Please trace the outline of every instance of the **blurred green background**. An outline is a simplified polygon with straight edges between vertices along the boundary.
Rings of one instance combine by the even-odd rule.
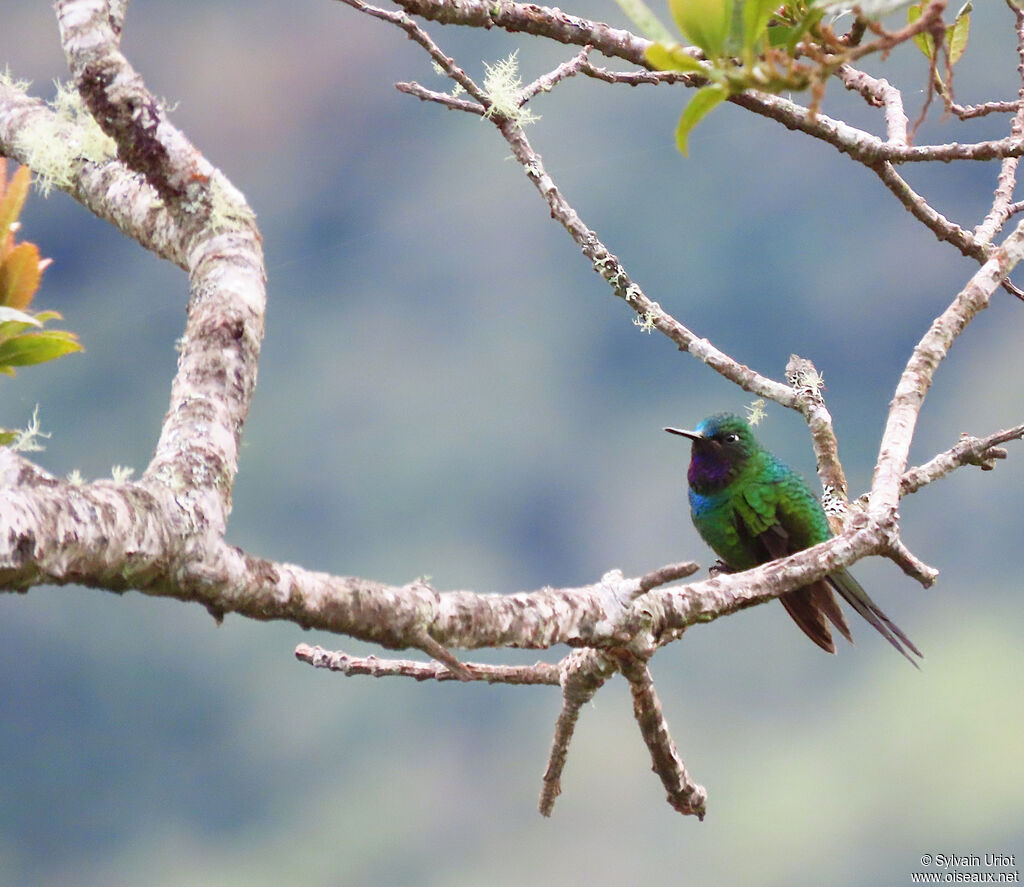
[[[885,561],[858,564],[857,576],[928,657],[917,674],[862,623],[854,626],[859,645],[826,658],[771,604],[693,630],[652,663],[669,722],[692,774],[710,790],[705,823],[674,814],[651,770],[620,678],[583,711],[553,819],[542,820],[535,807],[560,697],[556,690],[346,679],[296,663],[291,650],[302,641],[362,654],[382,651],[342,638],[229,616],[219,628],[199,606],[72,587],[0,596],[0,883],[15,885],[416,885],[623,884],[889,885],[909,883],[923,853],[1024,853],[1024,716],[1020,536],[1024,455],[1018,443],[995,473],[965,470],[903,502],[906,541],[943,575],[927,592]],[[395,29],[336,3],[133,2],[123,48],[195,144],[244,191],[261,219],[270,285],[267,336],[238,479],[229,540],[266,557],[399,583],[427,573],[438,588],[505,592],[590,582],[615,566],[631,574],[684,558],[713,561],[690,526],[682,484],[688,449],[660,431],[751,400],[657,335],[644,335],[556,224],[491,125],[398,94],[391,83],[412,78],[445,90],[423,53]],[[653,299],[741,361],[778,378],[791,351],[813,359],[823,373],[853,494],[866,489],[894,382],[909,350],[976,267],[915,222],[872,176],[828,147],[728,106],[718,110],[692,134],[690,160],[676,154],[671,134],[687,94],[679,89],[614,87],[578,78],[535,100],[531,140],[568,198]],[[186,297],[186,279],[58,194],[29,201],[23,232],[54,259],[36,306],[60,309],[88,351],[3,381],[1,425],[25,425],[37,403],[50,440],[39,462],[57,474],[107,475],[114,464],[145,468],[166,406]],[[911,456],[920,463],[967,432],[982,434],[1021,421],[1021,305],[1000,290],[940,369]],[[1000,2],[978,6],[956,89],[963,103],[1017,95],[1012,17]],[[0,59],[45,98],[66,74],[50,4],[8,4],[1,15]],[[473,74],[518,47],[526,81],[570,57],[565,47],[507,34],[431,26],[436,39]],[[904,170],[940,211],[970,226],[983,218],[999,166],[981,163]],[[771,406],[761,438],[810,476],[814,460],[801,419]],[[1007,118],[956,123],[933,111],[919,141],[967,141],[1003,135]],[[888,69],[916,116],[927,74],[915,49],[899,50]],[[825,110],[877,130],[882,116],[831,84]],[[571,11],[624,25],[614,4],[589,0]],[[533,662],[539,654],[502,650],[489,661]]]

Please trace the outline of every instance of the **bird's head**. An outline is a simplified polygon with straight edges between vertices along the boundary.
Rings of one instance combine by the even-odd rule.
[[[739,475],[749,459],[759,450],[759,446],[747,422],[734,414],[720,413],[705,419],[692,431],[666,427],[664,431],[689,438],[692,442],[692,455],[687,477],[691,487],[698,493],[707,493],[726,486]]]

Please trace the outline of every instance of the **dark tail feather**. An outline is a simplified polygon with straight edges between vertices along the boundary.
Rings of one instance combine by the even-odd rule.
[[[898,626],[896,626],[872,600],[856,580],[843,568],[826,577],[833,587],[851,606],[863,618],[871,625],[913,665],[919,669],[918,663],[911,657],[910,652],[923,659],[923,655]]]
[[[779,599],[791,617],[806,635],[816,644],[828,653],[835,653],[835,647],[821,607],[816,599],[815,586],[822,583],[815,583],[815,585],[794,590],[780,596]],[[832,608],[839,610],[830,591],[825,587],[825,592],[831,600]],[[848,627],[844,634],[848,635]]]
[[[849,626],[828,584],[822,580],[810,586],[812,597],[812,601],[817,607],[832,623],[836,627],[846,640],[852,644],[853,640]]]

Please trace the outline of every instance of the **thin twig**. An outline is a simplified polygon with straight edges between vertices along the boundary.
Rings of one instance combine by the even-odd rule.
[[[638,597],[658,587],[694,574],[699,570],[699,563],[691,561],[669,565],[659,568],[640,577],[634,597]]]
[[[892,163],[884,162],[869,166],[879,177],[883,183],[918,220],[931,230],[940,241],[947,241],[956,247],[964,255],[982,263],[986,261],[991,252],[991,245],[977,240],[974,235],[936,211],[925,199],[915,192],[903,178],[897,173]],[[1017,298],[1024,301],[1024,293],[1007,278],[1000,283],[1002,287]]]
[[[901,92],[884,79],[874,77],[845,63],[837,69],[836,74],[847,89],[859,92],[870,103],[884,108],[888,144],[900,145],[904,146],[908,145],[908,129],[909,121],[905,113]]]
[[[395,0],[409,13],[440,23],[490,28],[497,27],[513,32],[523,32],[540,36],[568,45],[590,46],[605,56],[623,59],[644,69],[652,70],[644,54],[652,42],[627,31],[563,12],[559,9],[507,0],[494,4],[488,0]],[[1024,154],[1024,141],[1011,138],[975,143],[954,143],[916,147],[886,142],[873,135],[777,95],[747,90],[728,99],[733,103],[826,142],[866,164],[888,161],[895,163],[964,160],[985,161]],[[673,76],[659,75],[653,78],[637,77],[635,83],[658,83],[670,81]],[[922,24],[924,14],[914,26],[895,33],[902,39]],[[677,76],[681,82],[694,83],[693,75]],[[354,6],[361,0],[338,0]],[[632,82],[625,77],[614,82]]]
[[[880,53],[885,55],[894,48],[910,40],[918,34],[927,33],[936,34],[941,28],[941,33],[945,34],[945,26],[942,20],[943,13],[946,6],[946,0],[932,0],[922,10],[918,19],[898,31],[888,32],[870,25],[871,29],[880,35],[878,40],[867,43],[861,43],[850,51],[846,56],[848,62],[853,62],[867,55]]]
[[[591,700],[598,690],[615,671],[616,665],[605,655],[591,650],[582,650],[571,653],[559,665],[560,681],[563,691],[563,704],[557,720],[547,766],[542,779],[542,788],[538,806],[541,814],[546,817],[551,815],[555,802],[561,791],[561,777],[566,761],[569,747],[582,706]]]
[[[909,576],[920,582],[923,587],[928,588],[932,586],[938,577],[939,571],[927,564],[911,552],[899,536],[895,537],[885,554]]]
[[[611,70],[605,67],[595,65],[589,61],[580,69],[585,75],[608,83],[634,86],[643,85],[661,85],[679,83],[693,85],[700,79],[698,75],[674,71],[654,71],[644,70],[624,72]]]
[[[518,98],[520,105],[524,104],[540,92],[548,92],[561,81],[581,73],[587,63],[587,57],[593,48],[587,44],[578,54],[568,61],[560,65],[552,71],[538,78],[520,90]]]
[[[351,656],[341,651],[329,651],[317,646],[299,644],[294,651],[295,658],[318,668],[328,669],[349,676],[392,677],[407,677],[419,681],[433,680],[440,682],[465,680],[446,665],[437,661],[424,662],[398,659],[381,659],[375,656],[361,657]],[[538,662],[531,666],[513,666],[478,663],[463,663],[469,680],[514,685],[559,685],[560,667],[555,664]]]
[[[451,109],[471,113],[482,117],[486,112],[485,108],[475,100],[469,100],[456,97],[450,94],[427,89],[417,82],[398,82],[394,85],[399,91],[413,96],[425,101],[435,102]]]
[[[446,648],[429,635],[426,631],[422,630],[418,634],[415,645],[425,653],[443,664],[461,680],[466,681],[474,679],[472,675],[463,663],[462,663]]]
[[[1024,201],[1017,201],[1008,205],[1006,209],[1006,214],[1007,220],[1024,210]]]
[[[1014,101],[994,101],[971,105],[960,105],[954,102],[950,102],[947,107],[949,111],[959,118],[963,120],[986,116],[993,113],[1015,113],[1023,106],[1019,99]]]
[[[868,167],[879,176],[884,185],[895,195],[911,214],[932,231],[939,240],[949,242],[958,248],[962,254],[981,262],[985,261],[986,253],[984,246],[978,243],[972,235],[960,226],[952,222],[932,208],[925,199],[915,192],[897,172],[891,162],[882,162]]]
[[[622,672],[629,682],[634,704],[634,715],[651,756],[653,771],[659,776],[666,791],[669,804],[683,815],[695,815],[702,821],[706,812],[706,790],[692,780],[672,738],[648,667],[646,662],[628,654],[624,654],[619,657]]]
[[[1018,158],[1008,157],[1002,160],[991,208],[985,219],[974,232],[975,237],[980,243],[991,243],[996,234],[1011,216],[1010,210],[1016,185],[1016,177]],[[1019,139],[1024,132],[1024,11],[1013,6],[1016,22],[1018,65],[1018,71],[1021,81],[1018,91],[1019,98],[1022,102],[1011,122],[1011,136]]]
[[[1024,438],[1024,423],[1006,430],[1000,431],[982,438],[964,435],[954,447],[934,457],[926,463],[906,471],[900,479],[900,497],[916,492],[926,485],[942,478],[961,466],[974,465],[984,470],[991,470],[995,468],[995,461],[1007,458],[1007,452],[998,445],[1003,443]]]
[[[759,374],[734,360],[705,339],[699,337],[649,298],[629,276],[618,258],[609,251],[594,231],[586,225],[565,198],[545,169],[540,155],[534,151],[521,127],[510,121],[495,121],[512,150],[513,155],[550,209],[552,217],[563,226],[599,274],[639,317],[643,323],[667,336],[682,350],[686,351],[744,389],[791,408],[797,403],[792,389]]]
[[[430,36],[406,13],[382,9],[359,0],[339,0],[359,11],[397,26],[406,32],[409,37],[425,49],[435,63],[443,70],[446,75],[461,86],[467,93],[478,101],[486,111],[491,104],[484,90],[475,83],[462,68],[458,66],[452,58],[443,53]]]

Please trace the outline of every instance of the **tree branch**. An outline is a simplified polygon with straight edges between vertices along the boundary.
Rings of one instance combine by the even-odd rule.
[[[699,820],[703,820],[706,810],[706,790],[692,780],[670,734],[652,678],[645,661],[630,656],[620,657],[620,668],[629,682],[634,704],[634,714],[651,756],[653,770],[659,777],[666,790],[668,803],[680,813],[686,815],[696,815]]]
[[[372,655],[364,658],[351,656],[341,651],[328,651],[318,646],[299,644],[293,653],[297,659],[316,667],[338,672],[346,676],[395,677],[409,677],[419,682],[430,680],[441,682],[466,680],[442,663],[435,660],[428,662],[394,659],[381,659]],[[531,666],[512,666],[471,663],[464,664],[470,680],[513,685],[559,685],[560,666],[548,663],[538,662]]]
[[[194,203],[202,199],[215,169],[168,120],[160,105],[146,89],[142,79],[119,51],[120,33],[114,31],[117,20],[107,0],[56,0],[56,8],[63,47],[78,90],[97,123],[117,143],[119,157],[130,168],[142,174],[162,198],[169,201],[181,200]]]
[[[897,386],[883,436],[870,493],[870,508],[876,518],[881,519],[894,513],[899,499],[902,475],[906,469],[908,453],[918,415],[937,368],[957,337],[980,311],[987,307],[993,291],[1024,256],[1024,222],[1018,224],[1013,233],[996,249],[944,312],[934,322],[915,348]]]
[[[908,134],[909,121],[905,113],[901,93],[884,79],[877,79],[845,63],[837,69],[836,75],[847,89],[859,92],[870,104],[884,108],[888,144],[903,146],[909,145]]]
[[[831,415],[825,405],[821,391],[824,386],[822,378],[811,361],[792,353],[786,367],[786,379],[798,393],[798,407],[808,422],[817,461],[817,472],[825,492],[844,514],[846,509],[848,488],[844,471],[838,455],[838,442],[834,432]],[[834,511],[831,516],[840,517]]]
[[[155,190],[112,156],[95,159],[86,156],[89,137],[85,125],[58,115],[41,101],[30,97],[15,84],[0,78],[0,153],[27,166],[48,185],[52,184],[65,191],[96,216],[109,222],[125,235],[145,248],[183,268],[187,268],[187,249],[192,232],[181,225],[177,215],[158,199]]]
[[[982,243],[989,244],[1011,215],[1012,203],[1016,182],[1018,158],[1009,157],[1002,160],[992,206],[985,219],[975,230],[975,238]],[[1018,91],[1020,105],[1013,118],[1011,125],[1011,137],[1019,139],[1024,132],[1024,11],[1014,6],[1013,9],[1016,21],[1018,63],[1018,71],[1021,81]]]
[[[261,242],[252,213],[241,195],[168,120],[164,111],[118,49],[119,37],[112,26],[110,5],[104,0],[58,0],[56,6],[64,49],[80,95],[101,128],[117,142],[119,156],[128,167],[142,175],[168,205],[186,234],[186,257],[190,280],[188,319],[168,410],[154,456],[142,479],[188,494],[173,499],[173,510],[185,510],[192,537],[212,533],[219,538],[226,529],[241,433],[253,390],[264,325],[265,297]]]
[[[503,0],[492,3],[487,0],[395,0],[401,7],[411,14],[430,21],[489,29],[498,27],[513,33],[522,32],[551,39],[567,45],[590,46],[607,57],[620,58],[645,69],[652,70],[644,55],[651,42],[632,33],[544,6]],[[985,161],[1024,154],[1024,141],[1012,138],[968,144],[954,143],[916,147],[882,140],[873,135],[776,95],[749,90],[729,98],[733,103],[831,144],[839,150],[868,165],[884,161],[895,163],[964,160]],[[664,82],[660,79],[641,79],[636,82]],[[680,77],[681,82],[695,83],[692,78]]]
[[[561,791],[561,777],[567,757],[569,747],[582,706],[591,700],[616,669],[616,665],[609,657],[592,650],[578,650],[563,659],[559,667],[560,682],[563,690],[563,703],[556,725],[547,767],[542,779],[542,788],[538,806],[540,813],[546,817],[551,815],[555,802]]]
[[[926,463],[905,472],[900,480],[900,497],[915,493],[924,486],[944,477],[957,468],[966,465],[975,465],[984,470],[991,470],[995,468],[995,461],[1007,458],[1007,452],[998,445],[1012,440],[1024,438],[1024,424],[980,438],[962,435],[959,443],[943,453],[937,455]]]
[[[671,588],[665,585],[694,573],[696,563],[671,564],[633,579],[613,569],[592,585],[504,595],[435,590],[421,579],[399,587],[349,576],[332,576],[254,556],[224,542],[241,432],[255,383],[264,319],[265,297],[260,237],[246,201],[173,124],[119,49],[126,0],[56,0],[62,39],[80,97],[116,146],[119,159],[80,152],[80,124],[61,119],[7,81],[0,81],[0,151],[42,165],[25,133],[49,126],[65,164],[52,180],[143,244],[189,270],[188,319],[170,405],[153,459],[139,483],[103,481],[80,485],[58,480],[9,450],[0,450],[0,588],[19,591],[43,583],[77,583],[118,592],[129,589],[202,604],[218,619],[228,612],[333,631],[396,649],[419,648],[437,661],[361,659],[300,644],[294,653],[300,660],[349,675],[561,685],[564,694],[539,805],[549,815],[580,709],[618,667],[630,683],[636,719],[674,809],[703,818],[706,792],[691,779],[669,733],[647,662],[655,651],[690,627],[800,588],[871,553],[887,555],[926,585],[937,573],[913,555],[898,537],[898,498],[966,463],[990,468],[1003,441],[1024,436],[1024,425],[982,440],[969,439],[912,472],[905,469],[916,420],[936,369],[951,346],[1024,254],[1024,222],[996,249],[988,244],[1012,212],[1017,159],[1024,151],[1024,113],[1019,108],[1009,138],[967,145],[910,146],[901,95],[887,83],[843,65],[842,82],[884,108],[888,141],[777,96],[750,91],[731,97],[734,103],[826,142],[870,167],[920,221],[983,265],[917,345],[899,382],[886,425],[866,512],[852,513],[841,533],[820,545],[750,570]],[[359,0],[341,1],[404,30],[474,101],[403,83],[398,88],[419,98],[491,118],[552,214],[645,329],[656,329],[740,387],[802,412],[810,425],[823,483],[845,502],[846,485],[831,420],[811,363],[794,356],[787,386],[756,373],[700,338],[649,298],[563,196],[512,114],[491,113],[491,99],[407,13],[441,22],[531,32],[584,49],[521,91],[519,105],[576,73],[618,83],[697,82],[691,75],[651,73],[643,54],[651,43],[625,31],[536,5],[499,0],[398,0],[407,12],[383,10]],[[1004,159],[991,212],[974,237],[933,210],[894,170],[897,162]],[[579,648],[555,666],[543,663],[521,668],[460,662],[448,648],[517,647],[547,648],[560,643]],[[937,25],[944,2],[932,0],[925,21],[856,49],[851,58]],[[636,72],[611,72],[589,62],[590,48],[639,66]],[[1018,15],[1022,74],[1024,70],[1024,17]]]

